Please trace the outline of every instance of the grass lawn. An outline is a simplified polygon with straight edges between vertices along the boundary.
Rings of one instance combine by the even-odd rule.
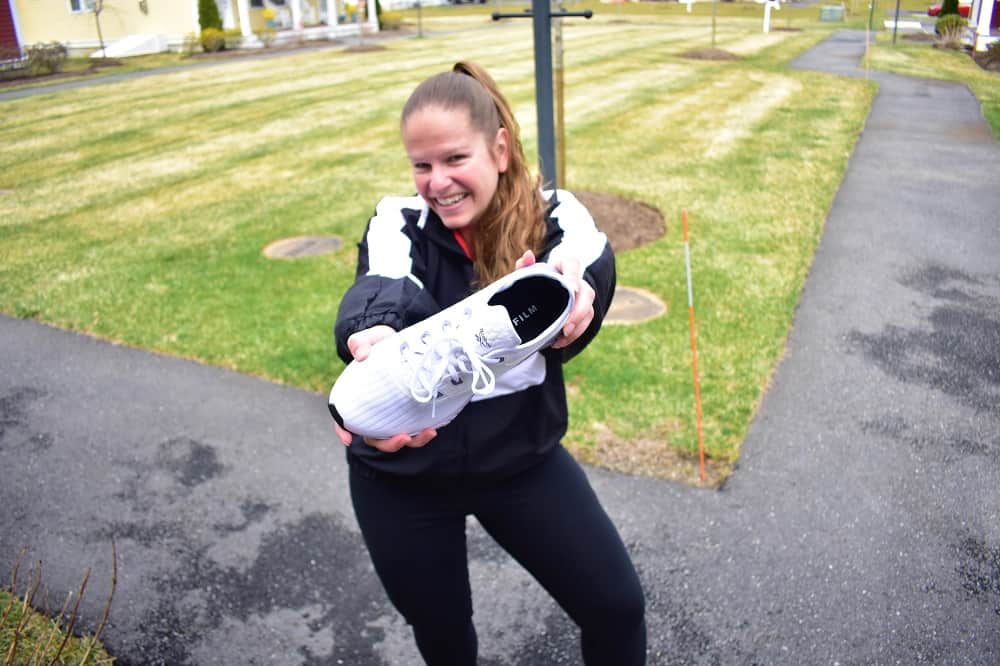
[[[1000,73],[986,71],[975,64],[966,52],[934,48],[930,44],[897,39],[896,45],[891,43],[891,34],[881,34],[871,50],[870,63],[873,68],[910,76],[953,81],[966,84],[980,103],[984,117],[993,130],[995,137],[1000,141]]]
[[[163,353],[185,357],[325,393],[341,369],[330,338],[339,298],[352,280],[356,243],[379,195],[413,191],[397,128],[399,108],[416,82],[462,58],[478,61],[490,70],[515,106],[531,161],[536,162],[532,42],[529,20],[494,24],[480,15],[438,18],[483,28],[387,42],[383,51],[328,50],[265,60],[246,60],[4,102],[0,138],[0,310]],[[564,29],[568,187],[615,193],[656,206],[667,219],[668,233],[657,242],[618,255],[619,283],[652,291],[668,305],[667,316],[635,327],[606,327],[593,346],[567,368],[572,411],[567,443],[582,459],[629,471],[672,477],[696,449],[683,251],[679,222],[682,209],[689,210],[706,449],[717,479],[736,461],[745,431],[783,349],[785,336],[826,215],[874,94],[875,83],[787,69],[786,63],[842,25],[819,24],[814,15],[791,19],[797,29],[761,33],[761,16],[719,18],[715,45],[741,57],[730,61],[689,60],[679,54],[710,45],[710,24],[701,5],[689,16],[681,5],[639,16],[634,7],[600,6],[595,19],[568,21]],[[333,254],[295,260],[268,260],[260,250],[274,239],[307,234],[338,235],[345,246]]]

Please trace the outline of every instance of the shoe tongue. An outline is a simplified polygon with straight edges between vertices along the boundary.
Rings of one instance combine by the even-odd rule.
[[[499,306],[489,306],[478,312],[473,321],[475,325],[468,329],[473,339],[474,347],[479,351],[480,355],[485,355],[496,349],[510,350],[520,345],[522,340],[513,326],[506,307]]]

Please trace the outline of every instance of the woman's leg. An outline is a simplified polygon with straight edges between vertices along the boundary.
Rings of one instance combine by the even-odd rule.
[[[559,447],[546,461],[498,488],[478,494],[475,514],[486,531],[534,576],[581,628],[582,650],[585,663],[594,666],[628,666],[644,664],[646,659],[646,632],[644,616],[644,596],[638,576],[617,531],[599,502],[582,469],[563,448]]]
[[[350,488],[356,516],[375,569],[391,601],[412,627],[418,648],[426,663],[432,666],[471,666],[476,663],[477,639],[472,620],[472,602],[468,574],[464,512],[455,509],[444,495],[417,491],[378,478],[353,463],[350,467]]]

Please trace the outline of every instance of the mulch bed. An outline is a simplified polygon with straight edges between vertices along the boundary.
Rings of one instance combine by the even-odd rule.
[[[679,54],[682,57],[691,59],[720,61],[739,60],[738,56],[722,49],[713,48],[692,49]]]
[[[663,217],[659,210],[646,204],[612,194],[588,191],[574,191],[575,195],[589,210],[599,229],[606,234],[613,249],[619,252],[643,245],[653,241],[664,235],[666,231],[666,225]]]

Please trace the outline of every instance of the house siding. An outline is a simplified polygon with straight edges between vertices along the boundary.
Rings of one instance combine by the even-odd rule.
[[[197,31],[197,17],[192,15],[193,7],[191,0],[152,0],[146,3],[149,13],[143,14],[136,0],[106,0],[100,18],[101,28],[106,44],[131,35],[166,35],[170,40],[180,41],[186,35]],[[21,36],[24,43],[57,41],[74,45],[96,45],[98,40],[96,25],[93,12],[71,12],[69,0],[1,0],[15,3],[20,21]]]

